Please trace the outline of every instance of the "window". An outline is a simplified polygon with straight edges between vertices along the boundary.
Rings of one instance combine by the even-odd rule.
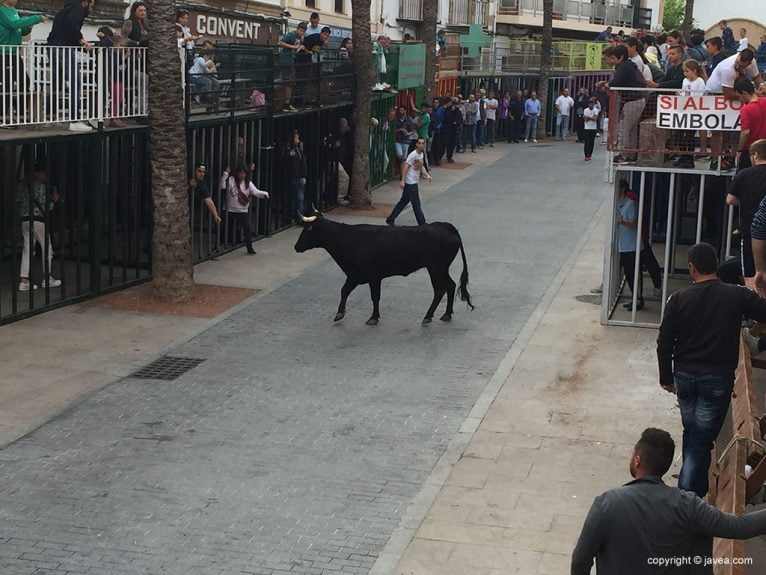
[[[335,12],[338,13],[345,13],[344,7],[345,1],[346,0],[335,0]]]
[[[316,8],[316,0],[305,0],[305,6],[308,8]]]

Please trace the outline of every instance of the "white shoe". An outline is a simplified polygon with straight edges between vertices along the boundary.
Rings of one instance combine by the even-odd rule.
[[[71,122],[69,126],[68,130],[75,132],[90,132],[94,129],[91,126],[83,122]]]
[[[20,282],[19,285],[18,290],[21,291],[29,291],[30,289],[30,285],[32,290],[38,289],[38,286],[27,281],[28,282]]]
[[[526,139],[525,138],[524,143],[528,143],[528,139]]]
[[[539,142],[535,139],[533,139],[533,143],[537,143]]]
[[[61,280],[55,278],[51,275],[52,276],[49,276],[48,280],[43,280],[40,285],[44,288],[48,287],[55,288],[61,286]]]
[[[742,332],[742,338],[744,342],[749,348],[751,357],[754,357],[760,354],[759,345],[759,339],[752,335],[749,329],[743,327]]]

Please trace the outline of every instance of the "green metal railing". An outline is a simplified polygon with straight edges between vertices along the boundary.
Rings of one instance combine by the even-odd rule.
[[[388,120],[389,110],[396,107],[396,94],[386,92],[374,95],[371,103],[370,136],[370,187],[375,188],[393,179],[393,173],[395,160],[394,143],[394,122]]]
[[[521,39],[511,41],[506,46],[494,45],[477,56],[461,56],[461,75],[478,75],[539,72],[542,55],[541,41]],[[603,44],[594,42],[568,41],[553,41],[553,69],[558,72],[593,71],[607,69],[602,57]]]

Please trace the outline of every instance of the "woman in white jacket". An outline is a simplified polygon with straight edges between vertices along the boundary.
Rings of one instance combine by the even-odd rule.
[[[230,219],[239,224],[244,231],[247,253],[251,255],[256,253],[252,246],[252,233],[249,214],[249,209],[251,196],[258,198],[269,198],[268,192],[259,189],[252,183],[247,166],[241,165],[236,167],[234,174],[230,175],[230,167],[226,168],[221,177],[220,188],[226,192],[227,202],[227,209]]]

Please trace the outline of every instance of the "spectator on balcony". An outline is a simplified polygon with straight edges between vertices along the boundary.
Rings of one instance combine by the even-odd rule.
[[[320,26],[320,15],[316,12],[312,12],[309,18],[309,23],[306,29],[305,38],[311,35],[320,34],[322,29]]]
[[[123,23],[121,35],[137,43],[146,42],[149,38],[147,5],[141,1],[137,1],[132,4],[130,8],[129,18]]]
[[[743,105],[740,111],[740,130],[738,148],[739,152],[737,162],[738,170],[742,170],[751,166],[750,155],[751,146],[757,141],[766,139],[766,98],[759,98],[756,93],[755,87],[750,79],[740,78],[735,83],[734,87]]]
[[[476,153],[476,125],[479,112],[479,105],[476,101],[475,94],[469,93],[468,100],[464,106],[465,108],[465,118],[463,130],[463,149],[467,149],[469,142],[471,147],[471,152]]]
[[[29,272],[30,264],[36,245],[40,246],[47,263],[43,270],[42,287],[59,287],[62,283],[52,275],[52,262],[54,251],[49,232],[46,225],[49,221],[51,212],[59,201],[60,197],[56,189],[51,187],[50,195],[48,191],[46,168],[42,163],[37,162],[32,169],[32,180],[21,184],[19,188],[19,209],[23,239],[20,269],[20,276],[19,291],[27,291],[39,287],[29,282]]]
[[[568,135],[570,117],[570,113],[574,105],[574,101],[569,94],[569,89],[563,89],[555,101],[556,120],[555,123],[555,133],[556,139],[565,142]]]
[[[759,85],[762,80],[753,51],[748,48],[723,60],[715,69],[707,81],[707,91],[714,94],[721,93],[729,100],[740,100],[734,86],[739,77],[750,77],[755,85]],[[712,158],[710,168],[712,172],[719,169],[719,158],[723,150],[724,133],[716,131],[712,133],[711,144],[711,154]],[[727,158],[721,158],[720,163],[721,171],[730,171],[731,165]]]
[[[662,78],[657,82],[651,81],[646,84],[648,87],[666,89],[682,89],[685,76],[684,74],[683,59],[684,50],[682,46],[678,45],[674,45],[669,49],[668,56],[668,66],[666,71]]]
[[[762,34],[760,37],[760,43],[758,47],[756,52],[756,56],[760,59],[766,58],[766,34]]]
[[[278,43],[280,50],[280,69],[285,95],[283,100],[282,109],[285,111],[294,111],[297,109],[292,105],[293,85],[296,76],[295,71],[296,55],[303,51],[304,47],[302,43],[307,27],[306,22],[300,22],[294,31],[286,34],[281,37]]]
[[[705,39],[704,36],[704,31],[700,30],[693,30],[690,36],[690,47],[688,51],[690,57],[700,63],[704,63],[708,61],[709,55],[704,44]]]
[[[652,82],[654,80],[652,71],[643,55],[643,44],[635,38],[629,36],[623,43],[627,50],[629,59],[635,64],[638,70],[643,76],[646,82]]]
[[[612,36],[612,42],[617,44],[621,44],[624,41],[625,37],[624,32],[623,30],[619,30],[617,34]]]
[[[526,121],[526,129],[524,142],[527,143],[531,137],[533,143],[537,143],[536,135],[537,129],[537,125],[541,110],[541,104],[537,97],[537,93],[532,91],[529,98],[524,104],[524,114]]]
[[[189,51],[194,50],[195,42],[201,39],[202,35],[193,35],[188,24],[189,22],[189,11],[185,9],[181,9],[177,11],[176,20],[177,24],[181,27],[182,35],[182,47]]]
[[[437,56],[446,55],[447,46],[446,31],[442,29],[437,32],[436,36]]]
[[[667,33],[661,33],[656,36],[655,40],[655,44],[657,48],[658,52],[658,58],[661,66],[664,70],[664,64],[667,58],[667,53],[669,46],[667,42]]]
[[[607,42],[611,41],[612,37],[612,28],[613,27],[609,26],[595,37],[594,41],[599,42]]]
[[[652,64],[660,68],[661,68],[660,58],[659,54],[659,50],[655,44],[655,37],[647,34],[640,39],[644,46],[644,54],[648,61]]]
[[[497,111],[499,104],[498,100],[495,98],[495,94],[493,90],[489,90],[488,96],[485,100],[486,119],[485,134],[485,143],[492,147],[494,147],[496,125]]]
[[[677,45],[682,47],[683,52],[681,60],[682,62],[689,57],[685,47],[685,42],[682,34],[677,30],[671,30],[667,35],[668,52],[670,48]],[[664,62],[664,70],[666,73],[669,66],[668,58]]]
[[[747,30],[744,28],[740,28],[739,31],[740,38],[738,43],[737,52],[741,52],[744,50],[749,48],[749,41],[747,37]]]
[[[111,121],[110,119],[110,127],[122,128],[127,125],[120,117],[123,109],[124,83],[124,65],[125,55],[123,50],[109,50],[105,52],[103,60],[105,65],[106,80],[107,84],[105,90],[109,97]],[[125,48],[125,40],[122,36],[116,35],[110,27],[105,26],[96,31],[99,39],[99,46],[103,48]]]
[[[638,125],[646,103],[644,96],[623,92],[620,96],[622,103],[619,124],[618,146],[621,151],[613,160],[616,164],[635,162],[638,142]],[[615,73],[609,82],[599,82],[596,86],[607,86],[611,89],[618,88],[641,88],[645,86],[643,79],[636,66],[628,57],[626,46],[615,46],[607,49],[606,56],[607,62],[615,68]]]
[[[93,129],[88,123],[79,120],[80,116],[80,108],[82,80],[75,48],[80,47],[89,53],[92,45],[82,36],[81,28],[86,18],[95,4],[94,0],[82,0],[68,3],[55,15],[50,33],[47,40],[49,46],[59,46],[64,48],[53,53],[56,62],[52,62],[52,78],[54,89],[58,91],[57,97],[61,99],[68,98],[69,104],[69,130],[77,132],[88,132]]]
[[[5,67],[0,78],[0,90],[4,93],[5,103],[0,100],[1,107],[10,112],[11,108],[16,108],[16,115],[20,115],[21,102],[29,97],[29,78],[26,72],[23,55],[19,54],[18,48],[21,44],[22,37],[30,34],[33,26],[47,21],[46,16],[38,14],[20,17],[16,8],[18,0],[0,0],[0,58],[4,63]],[[14,81],[16,85],[14,90]]]
[[[190,84],[196,87],[198,93],[196,97],[199,101],[206,105],[207,111],[212,111],[216,104],[219,90],[219,82],[216,76],[216,65],[213,59],[212,51],[209,48],[200,52],[194,60],[189,72],[188,79]]]
[[[723,44],[724,49],[729,52],[733,52],[737,49],[738,45],[735,40],[734,35],[732,29],[728,25],[727,20],[721,20],[718,25],[721,31],[721,36]]]
[[[245,165],[240,165],[235,168],[234,174],[230,175],[230,167],[225,168],[220,180],[220,189],[225,191],[227,199],[227,209],[228,217],[244,231],[244,240],[248,255],[256,254],[252,244],[252,234],[249,210],[251,197],[269,199],[268,192],[258,189],[251,180],[251,173]]]
[[[341,42],[339,50],[339,60],[351,60],[353,55],[353,43],[351,37],[345,37]]]
[[[707,243],[698,243],[687,251],[688,264],[693,285],[675,292],[667,301],[657,341],[660,386],[667,391],[676,394],[679,402],[684,436],[683,461],[678,481],[679,489],[693,491],[702,499],[708,491],[708,476],[711,460],[711,452],[728,412],[734,381],[734,372],[739,360],[740,326],[742,316],[760,321],[766,321],[766,301],[753,292],[739,286],[722,283],[716,276],[718,264],[715,248]]]
[[[508,107],[508,126],[507,143],[519,143],[520,141],[522,126],[522,122],[524,114],[524,107],[523,94],[519,89],[510,99]]]
[[[713,37],[705,40],[705,46],[709,56],[706,62],[706,70],[708,78],[710,77],[715,69],[727,56],[722,52],[723,44],[720,37]]]

